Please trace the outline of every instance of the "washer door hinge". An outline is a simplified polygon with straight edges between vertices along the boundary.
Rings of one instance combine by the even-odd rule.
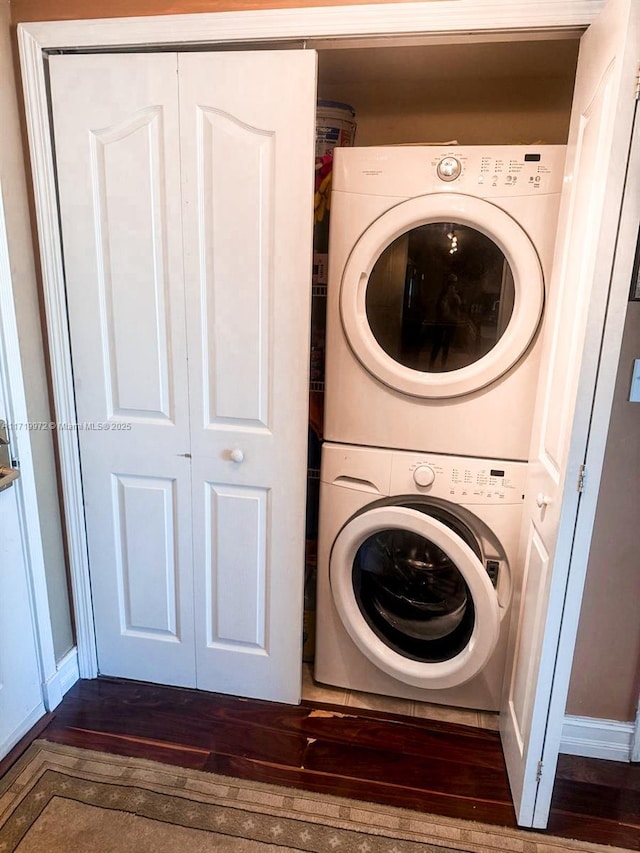
[[[578,493],[582,493],[584,489],[587,473],[587,469],[586,464],[581,464],[579,469],[577,485],[577,489]]]
[[[536,778],[536,782],[540,782],[542,775],[543,766],[543,762],[544,761],[540,760],[537,765]]]

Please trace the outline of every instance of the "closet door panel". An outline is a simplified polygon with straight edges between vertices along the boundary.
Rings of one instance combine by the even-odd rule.
[[[112,482],[115,513],[114,522],[117,531],[116,540],[123,546],[116,554],[116,568],[119,594],[120,623],[124,632],[130,636],[156,635],[176,641],[178,637],[177,592],[180,582],[176,575],[175,546],[176,533],[175,522],[176,499],[175,481],[168,478],[114,476]]]
[[[180,102],[183,167],[183,208],[193,467],[194,581],[196,592],[197,682],[201,688],[296,703],[300,696],[307,432],[310,290],[315,122],[315,53],[307,51],[244,52],[179,55]]]
[[[100,673],[189,686],[195,683],[190,505],[189,420],[182,254],[177,68],[176,54],[56,56],[50,58],[52,107],[78,424],[57,427],[77,429],[81,458],[91,577]]]
[[[199,210],[198,237],[204,258],[200,296],[202,315],[207,321],[202,328],[202,341],[204,390],[202,420],[205,428],[214,428],[219,424],[244,422],[253,427],[267,426],[269,402],[270,344],[269,314],[272,294],[270,255],[272,250],[271,217],[275,178],[274,165],[275,141],[273,133],[248,125],[221,111],[197,106],[195,114],[198,152],[197,183]]]
[[[267,610],[265,606],[265,591],[267,544],[267,530],[269,523],[268,492],[264,489],[230,486],[219,486],[212,484],[208,492],[209,496],[205,546],[206,550],[205,583],[207,590],[205,609],[207,646],[232,650],[243,647],[247,650],[265,651],[265,642],[267,631]]]
[[[111,415],[171,418],[173,405],[169,391],[170,328],[164,291],[168,224],[163,206],[163,107],[153,106],[134,113],[119,123],[90,133],[89,138],[97,253],[96,282],[99,301],[104,366],[108,373],[106,409]]]

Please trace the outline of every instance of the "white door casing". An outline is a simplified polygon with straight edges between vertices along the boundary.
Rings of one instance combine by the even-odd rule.
[[[310,221],[314,123],[315,53],[290,52],[52,56],[50,72],[75,382],[99,666],[101,673],[293,702],[299,700],[302,609],[306,398],[308,333],[311,230]]]
[[[560,726],[550,727],[547,720],[551,690],[564,691],[563,713],[579,607],[567,607],[566,590],[572,589],[574,602],[581,598],[591,530],[580,540],[573,535],[580,522],[580,472],[588,451],[589,431],[621,205],[634,108],[634,81],[637,68],[638,22],[630,0],[613,0],[583,37],[579,58],[568,147],[565,187],[561,200],[558,237],[554,261],[533,434],[519,561],[523,567],[522,586],[516,593],[501,723],[504,751],[519,822],[524,825],[546,825],[560,738]],[[566,660],[558,656],[559,634],[568,610],[574,627],[573,642],[565,635]],[[558,738],[549,750],[551,767],[540,766],[546,736]],[[596,503],[592,494],[584,512]],[[602,466],[602,454],[592,464]]]
[[[493,0],[479,5],[475,0],[444,0],[440,3],[421,3],[246,12],[26,24],[18,27],[43,275],[44,292],[57,414],[60,420],[74,421],[73,387],[66,324],[61,250],[57,226],[55,177],[48,125],[46,50],[73,46],[89,48],[122,45],[232,43],[258,39],[265,42],[289,37],[313,39],[397,35],[410,38],[443,40],[443,34],[475,38],[484,33],[489,40],[492,32],[520,39],[546,32],[589,27],[598,17],[606,0],[544,0],[534,5],[525,0]],[[74,436],[59,435],[63,474],[62,479],[78,632],[79,659],[82,677],[93,677],[96,668],[79,477],[79,459]],[[531,807],[518,810],[521,823],[544,826],[560,736],[547,738],[544,755],[548,766],[539,791],[533,770],[542,751],[540,729],[561,729],[568,676],[560,679],[559,690],[549,689],[551,678],[547,668],[539,688],[530,730],[536,729],[529,752],[520,751],[521,781],[512,773],[519,800],[538,798],[535,819]],[[578,577],[575,595],[567,598],[562,616],[557,612],[545,628],[549,636],[547,659],[557,651],[556,672],[569,670],[573,651],[572,627],[579,612],[582,586]],[[624,169],[628,138],[628,108],[617,113],[613,132],[620,170]],[[593,323],[586,328],[590,348],[598,349],[601,340],[603,307],[601,301],[594,305]],[[616,222],[605,217],[597,252],[602,256],[613,247]],[[614,382],[602,372],[598,385],[602,416],[606,422],[609,392]],[[580,505],[594,504],[600,473],[596,464],[589,472],[589,486]],[[620,336],[621,324],[613,321],[606,326],[614,351]],[[557,551],[571,547],[573,531],[561,528]],[[569,626],[567,642],[557,644],[559,619]],[[612,171],[614,197],[620,186],[621,176]],[[511,769],[517,771],[518,758],[511,753]],[[621,260],[617,278],[624,277],[626,266]],[[627,52],[624,62],[628,78],[631,58]],[[583,511],[587,544],[589,533],[588,517]],[[593,383],[586,383],[585,393],[593,397]],[[624,6],[612,13],[626,16]]]

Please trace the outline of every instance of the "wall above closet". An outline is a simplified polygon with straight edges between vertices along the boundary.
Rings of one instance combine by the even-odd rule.
[[[579,42],[577,38],[547,40],[476,42],[391,46],[319,48],[319,94],[321,98],[349,103],[355,107],[358,125],[356,145],[457,141],[461,144],[514,144],[539,142],[562,145],[566,141]]]

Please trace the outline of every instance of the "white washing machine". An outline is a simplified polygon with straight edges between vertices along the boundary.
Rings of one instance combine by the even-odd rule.
[[[322,450],[316,627],[315,679],[319,682],[355,690],[481,710],[499,709],[507,650],[512,593],[519,581],[514,575],[527,463],[415,453],[326,443]]]
[[[527,460],[539,361],[537,345],[551,267],[566,146],[534,146],[408,146],[335,149],[334,155],[327,304],[326,375],[324,436],[327,440],[362,445]]]

